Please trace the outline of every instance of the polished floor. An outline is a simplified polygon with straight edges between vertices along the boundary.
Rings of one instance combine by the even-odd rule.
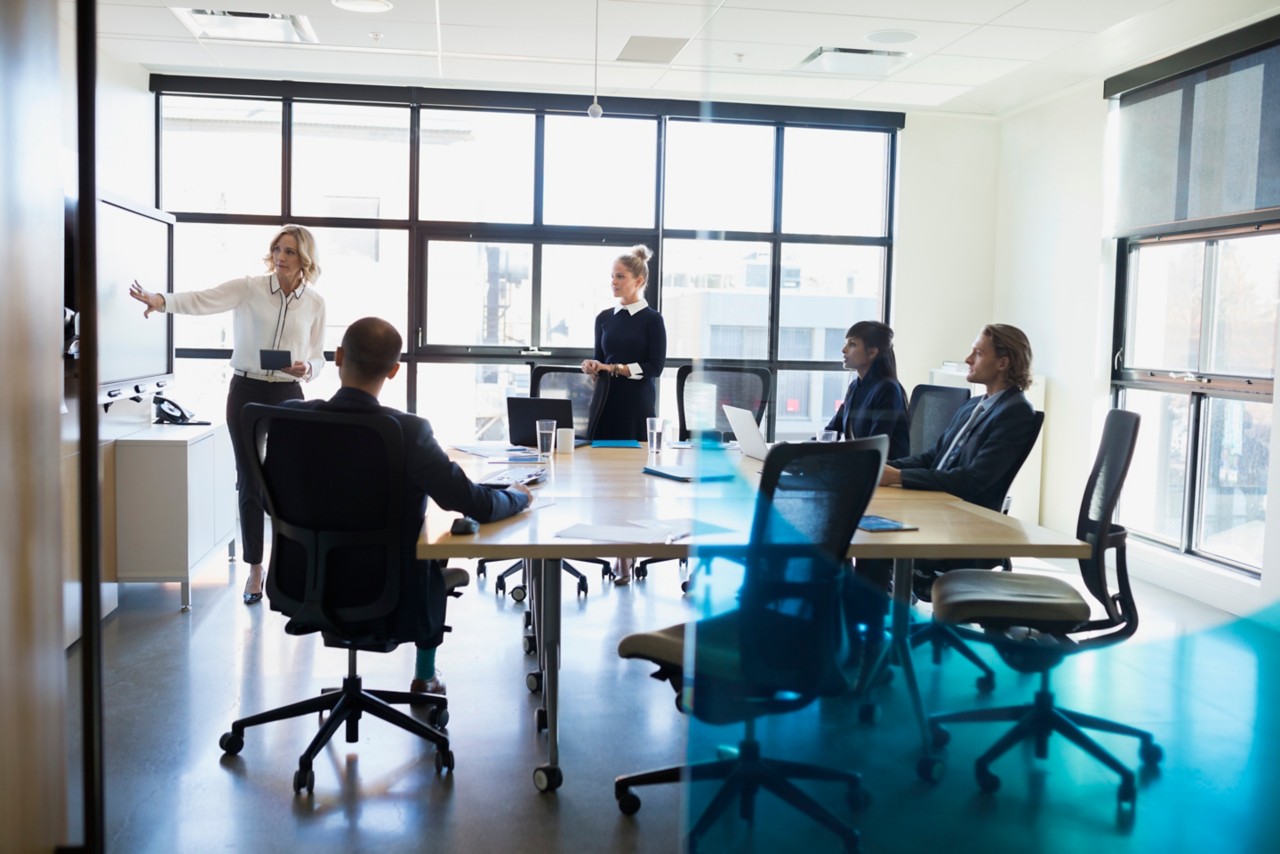
[[[458,767],[437,777],[433,748],[370,717],[362,720],[359,743],[334,740],[317,760],[314,794],[294,796],[290,779],[317,722],[311,716],[252,729],[239,756],[224,756],[217,742],[233,718],[306,697],[339,682],[346,655],[324,647],[315,636],[287,637],[280,614],[239,601],[244,569],[221,559],[204,566],[193,583],[194,610],[180,613],[177,584],[127,584],[104,629],[107,844],[110,852],[434,851],[667,852],[679,850],[687,812],[704,804],[711,785],[643,790],[641,812],[626,818],[616,808],[611,785],[616,774],[714,755],[718,744],[733,744],[741,730],[693,725],[676,711],[668,685],[650,680],[646,666],[617,659],[616,642],[624,633],[690,619],[697,605],[681,596],[674,563],[659,565],[645,582],[614,589],[590,574],[590,596],[565,605],[561,757],[566,782],[555,795],[536,792],[531,772],[545,757],[545,739],[533,731],[536,700],[523,679],[532,662],[520,650],[522,606],[494,594],[492,579],[480,580],[451,605],[452,633],[439,655],[451,704],[450,736]],[[1061,703],[1154,730],[1167,755],[1162,765],[1141,773],[1137,809],[1131,822],[1116,817],[1116,777],[1063,740],[1053,740],[1047,761],[1017,747],[992,767],[1004,782],[997,795],[980,793],[971,764],[1004,725],[955,726],[942,782],[925,784],[915,776],[918,746],[905,695],[896,684],[880,690],[884,718],[875,726],[857,724],[857,704],[842,697],[760,725],[765,753],[860,770],[874,800],[863,813],[848,813],[840,790],[813,784],[807,791],[855,823],[867,852],[1253,852],[1278,850],[1280,811],[1274,807],[1280,762],[1280,635],[1157,589],[1141,586],[1144,623],[1136,639],[1106,652],[1078,657],[1062,667],[1054,682]],[[731,817],[715,827],[699,851],[838,851],[836,839],[762,794],[753,828]],[[954,654],[935,667],[923,650],[916,655],[926,702],[934,710],[1014,703],[1029,698],[1037,683],[999,666],[997,691],[985,697],[974,692],[974,669]],[[413,652],[407,649],[360,657],[368,687],[407,688]],[[71,840],[80,839],[77,758],[72,756]],[[1137,747],[1123,738],[1107,738],[1122,760],[1137,768]],[[74,703],[79,657],[74,647],[67,659]]]

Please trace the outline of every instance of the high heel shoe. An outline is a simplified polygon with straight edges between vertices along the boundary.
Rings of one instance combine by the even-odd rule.
[[[258,592],[250,592],[247,590],[243,592],[243,602],[247,605],[255,604],[262,600],[265,587],[265,572],[264,571]]]
[[[632,576],[633,559],[629,558],[618,558],[615,563],[612,580],[615,585],[625,585],[631,582]]]

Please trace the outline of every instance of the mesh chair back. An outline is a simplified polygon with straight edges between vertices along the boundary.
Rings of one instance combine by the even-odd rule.
[[[943,433],[956,412],[971,397],[968,387],[961,387],[920,384],[912,389],[909,404],[909,453],[914,456],[932,448]]]
[[[291,617],[285,631],[294,634],[322,631],[343,634],[344,626],[387,617],[399,603],[401,563],[412,551],[413,534],[407,535],[404,524],[404,462],[402,430],[392,417],[378,413],[349,413],[249,404],[242,413],[245,458],[262,489],[265,509],[272,521],[272,550],[266,589],[272,608]]]
[[[533,368],[531,376],[530,395],[534,397],[567,398],[572,402],[575,436],[588,439],[594,422],[593,415],[602,408],[607,382],[603,376],[595,381],[577,367],[538,365]]]
[[[885,435],[847,442],[783,444],[774,447],[766,458],[753,522],[740,605],[742,624],[740,647],[744,672],[750,681],[772,691],[785,690],[808,698],[845,685],[838,675],[838,656],[843,636],[838,590],[850,566],[845,554],[878,482],[889,443]]]
[[[685,396],[690,382],[715,386],[714,410],[714,429],[722,433],[732,430],[722,408],[725,404],[753,412],[756,422],[760,422],[770,401],[772,381],[770,371],[766,368],[731,366],[703,366],[683,365],[677,372],[677,403],[680,441],[688,441],[693,429],[699,429],[698,414],[693,411],[692,396]],[[700,417],[707,419],[711,413],[702,412]]]
[[[1084,491],[1078,518],[1076,536],[1094,545],[1092,555],[1080,561],[1083,580],[1089,591],[1107,608],[1108,614],[1115,621],[1132,620],[1136,623],[1136,611],[1129,588],[1125,562],[1117,561],[1116,569],[1118,593],[1113,596],[1108,587],[1105,553],[1115,542],[1123,540],[1126,531],[1112,522],[1116,506],[1135,450],[1140,418],[1137,413],[1114,409],[1107,414],[1097,455]]]

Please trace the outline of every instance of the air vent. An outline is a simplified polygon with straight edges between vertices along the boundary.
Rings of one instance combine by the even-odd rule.
[[[318,38],[305,16],[270,13],[173,8],[173,13],[197,39],[240,41],[253,41],[292,44],[318,44]]]
[[[899,51],[886,51],[833,47],[819,47],[800,63],[800,70],[820,73],[859,77],[881,78],[886,77],[912,57],[912,53]]]

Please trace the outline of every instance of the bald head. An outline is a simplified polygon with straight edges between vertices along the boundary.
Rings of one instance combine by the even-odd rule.
[[[365,317],[352,323],[344,334],[341,347],[343,357],[340,367],[346,379],[362,384],[380,382],[392,374],[398,366],[402,347],[402,337],[392,324],[378,317]]]

